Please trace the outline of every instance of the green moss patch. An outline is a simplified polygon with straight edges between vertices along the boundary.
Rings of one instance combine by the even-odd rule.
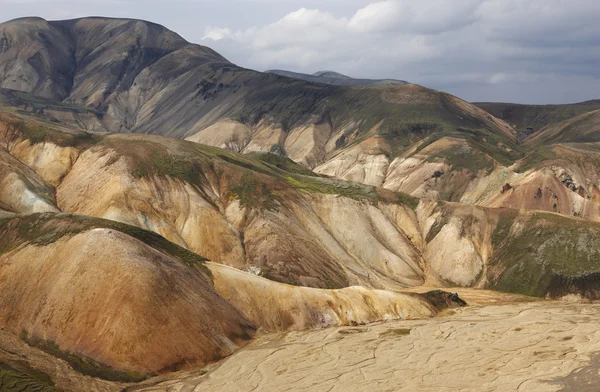
[[[248,171],[242,175],[242,179],[230,188],[230,195],[238,199],[242,207],[253,209],[259,209],[274,210],[278,208],[273,194],[267,185],[263,182],[259,181],[258,174]]]
[[[294,174],[304,175],[309,176],[316,177],[319,176],[307,168],[297,163],[286,157],[277,154],[262,152],[252,152],[245,155],[250,158],[267,164],[284,172]]]
[[[210,272],[203,262],[208,260],[167,240],[159,234],[136,227],[109,220],[84,216],[49,213],[38,213],[24,216],[0,218],[0,255],[25,244],[31,244],[35,246],[43,246],[53,243],[62,238],[72,236],[96,228],[114,229],[139,240],[159,251],[174,256],[190,267],[198,267],[210,277]]]
[[[119,370],[113,368],[87,357],[70,352],[62,350],[55,342],[31,337],[25,333],[21,333],[21,339],[31,346],[39,349],[53,356],[61,359],[65,361],[76,371],[82,374],[110,381],[123,382],[140,382],[155,374],[144,374]]]
[[[59,392],[51,378],[46,374],[38,370],[31,368],[26,362],[18,361],[19,362],[7,364],[0,362],[0,391],[25,392]]]
[[[446,160],[448,164],[452,166],[452,170],[466,170],[472,173],[472,177],[476,177],[480,172],[484,175],[488,175],[494,170],[495,166],[494,160],[479,151],[473,149],[467,145],[454,145],[449,148],[430,158],[431,161],[441,158]]]
[[[46,125],[30,121],[18,120],[12,120],[9,124],[14,130],[15,135],[22,137],[24,139],[29,140],[31,144],[38,144],[48,142],[55,144],[62,147],[70,147],[85,148],[91,146],[100,140],[101,136],[81,131],[68,132],[56,129]]]
[[[554,276],[569,277],[580,277],[600,271],[600,223],[578,220],[548,213],[534,213],[529,216],[521,217],[510,224],[511,217],[502,217],[493,235],[494,241],[494,253],[490,263],[490,281],[492,289],[540,297],[546,296]]]
[[[529,170],[537,167],[544,162],[547,161],[556,159],[556,155],[553,150],[553,146],[544,146],[531,151],[530,151],[520,163],[517,172],[525,172]]]

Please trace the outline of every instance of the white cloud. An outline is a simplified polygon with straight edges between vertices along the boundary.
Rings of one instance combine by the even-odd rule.
[[[234,37],[232,31],[228,28],[222,28],[210,26],[208,26],[205,31],[205,36],[201,39],[205,40],[209,40],[218,41],[226,38],[230,38]]]
[[[372,3],[358,10],[350,20],[349,27],[357,32],[377,32],[400,31],[415,33],[433,34],[461,28],[475,21],[474,13],[480,2],[476,0],[427,0],[416,1],[406,0],[388,0]]]
[[[510,78],[508,74],[500,72],[501,73],[496,73],[489,78],[489,83],[494,84],[496,84],[501,83],[506,81]]]
[[[391,1],[383,1],[370,4],[356,12],[349,22],[349,28],[354,31],[361,32],[375,32],[388,30],[398,26],[402,15],[402,7],[400,2],[389,0]]]

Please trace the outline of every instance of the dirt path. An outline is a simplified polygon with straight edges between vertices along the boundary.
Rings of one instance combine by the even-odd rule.
[[[159,391],[320,391],[517,391],[584,391],[600,383],[600,361],[596,353],[600,353],[600,304],[571,304],[551,302],[535,302],[500,306],[468,307],[444,317],[426,320],[389,322],[361,327],[334,328],[316,331],[265,336],[212,368],[207,374],[196,372],[183,373],[148,390]]]

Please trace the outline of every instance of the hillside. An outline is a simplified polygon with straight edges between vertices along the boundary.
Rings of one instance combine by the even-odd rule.
[[[524,138],[540,130],[546,126],[560,122],[587,112],[600,109],[600,101],[596,100],[572,104],[554,105],[532,105],[490,102],[476,102],[475,105],[482,109],[514,126],[518,132],[520,138]]]
[[[257,151],[278,152],[310,167],[315,167],[344,147],[357,143],[379,133],[394,145],[393,154],[428,136],[451,133],[482,143],[484,137],[496,155],[507,158],[497,144],[512,145],[515,137],[507,125],[475,107],[448,94],[414,85],[380,87],[366,86],[348,87],[317,84],[244,69],[232,64],[208,48],[188,43],[177,35],[158,25],[136,20],[95,18],[50,22],[37,18],[27,18],[0,24],[0,34],[4,43],[0,59],[0,87],[27,92],[59,102],[56,106],[76,105],[95,112],[94,116],[78,116],[84,129],[158,134],[183,138],[188,137],[200,142],[239,151]]]
[[[287,77],[311,82],[342,86],[384,86],[405,85],[410,83],[402,80],[388,79],[357,79],[332,71],[319,71],[312,74],[307,74],[281,70],[267,70],[266,73],[271,73]]]
[[[340,288],[356,285],[385,289],[398,289],[426,284],[497,288],[531,295],[546,296],[551,288],[549,279],[559,276],[579,279],[594,273],[593,262],[598,223],[520,209],[532,209],[536,205],[515,205],[518,211],[415,199],[405,194],[367,185],[318,176],[288,159],[272,154],[256,153],[244,155],[180,140],[146,135],[106,135],[39,127],[35,120],[23,119],[25,125],[9,139],[0,140],[16,158],[31,165],[24,178],[35,179],[46,187],[36,188],[32,179],[24,183],[32,193],[41,197],[41,188],[54,197],[48,199],[49,207],[64,212],[114,220],[156,232],[171,241],[211,260],[284,283],[321,288]],[[564,270],[559,258],[552,262],[548,252],[542,259],[551,264],[531,277],[538,283],[515,282],[508,272],[517,265],[535,264],[540,256],[536,250],[552,246],[559,238],[562,246],[568,242],[589,244],[578,260]],[[586,197],[582,190],[575,193],[576,178],[555,184],[565,192],[553,194],[544,187],[535,203],[563,203],[571,193]],[[501,194],[501,204],[516,203],[521,191],[525,196],[536,192],[526,185],[535,183],[529,171],[515,187]],[[535,225],[548,226],[548,235],[530,237],[521,254],[514,242],[526,237],[522,229],[538,230]],[[586,206],[585,215],[599,216],[595,196]],[[3,203],[16,206],[14,192],[6,192]],[[68,154],[72,154],[71,165],[58,165]],[[23,212],[32,209],[25,204]]]
[[[20,336],[31,345],[64,359],[80,372],[111,380],[132,381],[169,369],[201,365],[227,355],[245,344],[253,335],[254,327],[229,304],[215,293],[208,270],[203,265],[204,259],[184,250],[154,234],[114,222],[66,215],[35,214],[0,219],[0,274],[2,285],[0,325],[2,329]],[[91,305],[97,311],[89,312]]]

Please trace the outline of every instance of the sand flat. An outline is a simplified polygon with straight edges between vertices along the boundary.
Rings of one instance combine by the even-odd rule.
[[[600,381],[600,361],[597,355],[600,351],[600,304],[580,304],[542,301],[496,306],[476,306],[451,311],[449,315],[426,320],[388,322],[364,326],[333,328],[314,331],[266,335],[230,357],[201,372],[185,372],[145,390],[154,391],[459,391],[593,391]]]

